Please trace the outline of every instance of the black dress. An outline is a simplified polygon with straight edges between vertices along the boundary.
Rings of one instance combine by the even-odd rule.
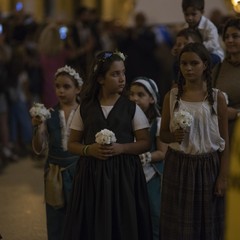
[[[78,165],[74,183],[74,190],[72,196],[72,200],[68,211],[64,237],[64,240],[151,240],[152,238],[150,214],[147,193],[145,178],[139,158],[137,155],[122,154],[117,156],[112,157],[107,160],[99,160],[93,157],[81,157]],[[90,144],[95,142],[95,134],[102,129],[106,128],[114,132],[118,143],[126,143],[134,141],[132,121],[135,111],[135,104],[131,102],[125,97],[120,97],[106,119],[103,114],[100,104],[96,101],[88,105],[83,103],[80,110],[84,125],[84,144]]]

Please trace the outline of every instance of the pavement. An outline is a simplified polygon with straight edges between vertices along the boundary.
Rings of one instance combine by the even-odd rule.
[[[46,229],[46,222],[44,198],[43,179],[43,163],[39,160],[33,160],[28,157],[22,159],[18,162],[9,164],[0,175],[0,235],[2,236],[2,240],[47,240]]]

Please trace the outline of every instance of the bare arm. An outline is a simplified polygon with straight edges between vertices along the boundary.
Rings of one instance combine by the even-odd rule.
[[[136,155],[149,150],[151,144],[150,139],[150,135],[148,129],[140,129],[142,130],[137,130],[135,133],[136,142],[122,144],[118,143],[114,143],[111,145],[103,145],[96,143],[89,145],[86,154],[84,154],[83,149],[87,146],[81,143],[82,142],[83,132],[74,130],[71,130],[70,137],[69,135],[68,147],[69,151],[75,154],[91,156],[104,160],[114,155],[125,154],[136,154]]]
[[[170,93],[168,92],[165,96],[163,104],[162,117],[160,132],[160,139],[165,143],[180,142],[183,140],[185,133],[183,129],[177,129],[176,131],[172,132],[170,132],[169,124],[170,122]]]
[[[34,130],[32,140],[32,146],[33,150],[36,154],[40,154],[46,149],[47,145],[47,141],[48,135],[45,123],[41,121],[38,117],[34,117],[33,119],[32,117],[32,124],[34,128]]]
[[[131,143],[121,144],[122,146],[118,149],[117,147],[116,152],[116,154],[119,150],[119,153],[132,154],[136,154],[136,155],[149,151],[151,146],[151,142],[149,130],[146,128],[147,129],[142,129],[135,131],[135,139],[136,141]]]
[[[225,99],[223,94],[220,92],[218,95],[218,119],[219,129],[221,137],[225,140],[225,147],[224,151],[220,152],[220,168],[218,177],[215,188],[215,194],[222,196],[224,193],[226,189],[228,173],[229,163],[228,158],[229,160],[229,146],[228,125],[228,117],[226,113],[227,111],[227,107]]]
[[[159,137],[157,137],[156,142],[157,147],[156,151],[151,152],[151,156],[152,162],[156,162],[164,159],[165,157],[165,156],[167,149],[168,145],[162,142]]]
[[[238,109],[233,108],[231,107],[227,107],[228,117],[229,120],[236,120],[234,119],[238,118],[238,113],[240,113],[240,110]]]
[[[83,149],[85,145],[81,144],[83,135],[83,132],[81,131],[79,131],[71,129],[68,141],[68,151],[74,154],[81,155],[83,155]]]

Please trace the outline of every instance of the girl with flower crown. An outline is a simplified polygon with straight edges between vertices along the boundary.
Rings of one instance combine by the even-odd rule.
[[[41,104],[35,104],[33,108],[31,108],[30,113],[32,117],[32,123],[34,127],[34,133],[32,141],[33,149],[36,154],[40,154],[47,149],[48,151],[45,167],[44,181],[45,185],[45,199],[46,205],[47,227],[48,240],[57,240],[62,239],[62,235],[66,212],[72,185],[73,176],[78,156],[73,154],[68,151],[67,146],[68,137],[70,132],[70,126],[75,112],[78,106],[78,97],[83,82],[78,73],[72,68],[66,65],[65,67],[59,68],[55,74],[55,78],[54,82],[56,95],[59,102],[54,108],[49,111]]]
[[[105,240],[111,240],[115,239],[122,240],[152,240],[152,235],[150,215],[147,193],[146,183],[140,160],[138,155],[149,150],[150,146],[150,138],[148,130],[149,124],[147,119],[143,112],[135,103],[130,101],[123,93],[126,83],[124,62],[125,57],[122,53],[116,52],[104,52],[98,54],[93,65],[90,78],[84,84],[81,93],[81,104],[78,111],[75,115],[71,127],[71,133],[69,139],[69,151],[80,156],[74,180],[74,186],[71,198],[71,203],[68,210],[64,236],[65,240],[78,239]],[[107,141],[99,142],[99,135],[109,135],[113,141]]]
[[[161,120],[158,103],[159,99],[158,87],[155,82],[151,79],[144,77],[136,77],[130,86],[130,91],[129,96],[132,101],[136,102],[144,112],[149,120],[150,126],[150,133],[152,144],[150,151],[139,155],[140,157],[144,172],[147,183],[149,201],[150,205],[152,223],[153,235],[153,240],[159,240],[159,231],[160,209],[161,184],[162,180],[163,168],[163,161],[167,149],[167,145],[160,141],[159,136],[159,132]]]
[[[228,162],[228,136],[227,107],[224,95],[217,89],[213,89],[211,85],[211,62],[209,53],[202,43],[189,43],[182,50],[179,57],[179,67],[180,71],[178,83],[178,88],[173,88],[165,96],[162,113],[162,119],[160,131],[160,136],[161,140],[169,144],[169,148],[166,154],[163,176],[160,227],[161,239],[173,239],[216,240],[223,239],[224,219],[224,195],[226,190]]]

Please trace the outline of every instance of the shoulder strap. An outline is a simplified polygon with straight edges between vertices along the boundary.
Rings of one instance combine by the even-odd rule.
[[[177,100],[178,101],[177,99],[178,89],[176,88],[174,88],[170,90],[170,112],[171,118],[173,113]]]

